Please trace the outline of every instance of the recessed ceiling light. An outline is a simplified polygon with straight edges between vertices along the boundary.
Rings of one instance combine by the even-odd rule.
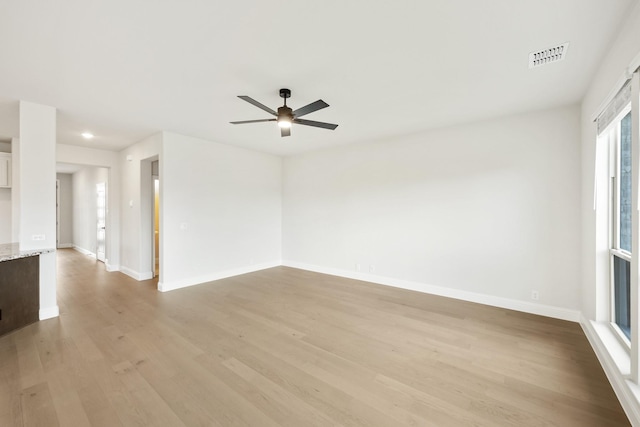
[[[87,139],[91,139],[95,137],[94,136],[92,133],[88,132],[84,132],[81,134],[83,138]]]

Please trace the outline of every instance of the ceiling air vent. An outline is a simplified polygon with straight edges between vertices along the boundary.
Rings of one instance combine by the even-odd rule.
[[[568,48],[569,44],[568,42],[550,48],[539,51],[529,53],[529,68],[535,68],[544,65],[560,61],[564,59],[566,55]]]

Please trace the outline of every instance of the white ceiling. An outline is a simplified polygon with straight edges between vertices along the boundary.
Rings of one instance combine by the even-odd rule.
[[[282,155],[293,154],[335,145],[386,138],[441,126],[579,102],[605,51],[634,0],[352,0],[296,1],[288,0],[184,1],[78,0],[42,1],[4,0],[0,20],[0,140],[18,135],[17,99],[58,107],[58,142],[118,150],[156,132],[164,130]],[[295,109],[321,98],[332,106],[304,118],[340,124],[336,131],[294,125],[290,138],[280,138],[276,123],[231,126],[228,121],[265,118],[269,115],[236,97],[245,94],[275,109],[282,104],[277,92],[282,86],[293,90],[289,105]],[[570,41],[565,61],[531,70],[527,69],[528,53]],[[97,138],[85,142],[79,134],[89,129]]]

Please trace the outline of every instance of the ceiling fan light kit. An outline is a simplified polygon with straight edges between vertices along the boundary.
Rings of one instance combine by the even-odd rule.
[[[339,125],[302,119],[298,118],[329,106],[326,102],[319,100],[293,111],[287,104],[287,99],[291,97],[291,90],[284,88],[279,91],[280,97],[284,99],[284,105],[278,108],[277,112],[261,103],[247,96],[237,96],[240,98],[276,117],[271,119],[263,119],[229,122],[232,124],[241,124],[276,121],[281,131],[281,137],[290,136],[292,124],[294,123],[302,125],[334,130]]]
[[[287,118],[282,118],[278,119],[278,126],[281,128],[291,128],[292,123],[291,119]]]

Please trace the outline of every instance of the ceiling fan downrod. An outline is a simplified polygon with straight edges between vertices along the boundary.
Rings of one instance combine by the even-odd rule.
[[[291,97],[291,93],[290,89],[282,88],[279,92],[280,97],[284,99],[284,106],[286,106],[286,100]]]

